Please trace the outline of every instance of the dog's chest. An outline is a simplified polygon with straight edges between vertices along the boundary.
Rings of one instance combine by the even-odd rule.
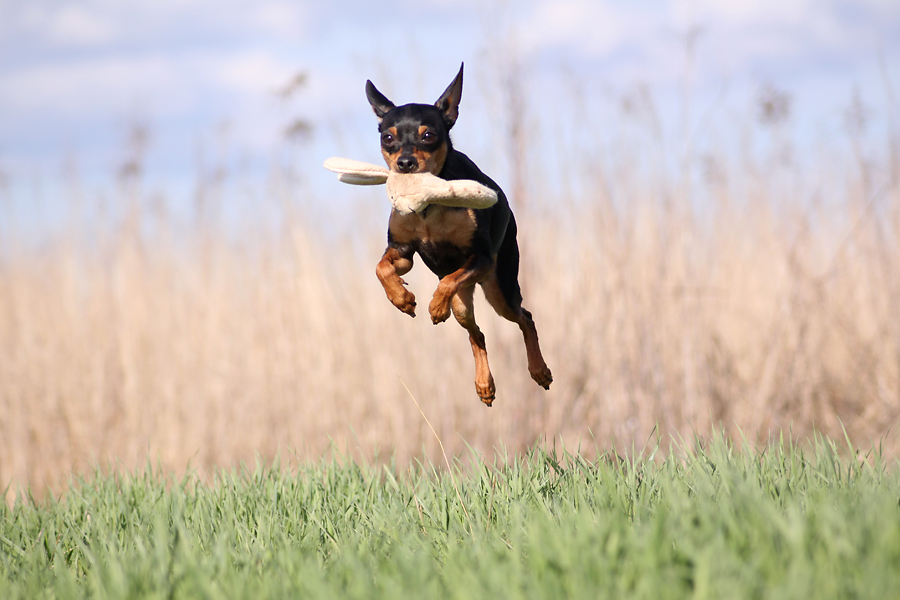
[[[392,212],[389,223],[389,228],[393,241],[397,243],[425,246],[449,244],[461,249],[469,248],[477,226],[474,210],[436,205],[431,205],[421,214],[402,215],[396,211]]]

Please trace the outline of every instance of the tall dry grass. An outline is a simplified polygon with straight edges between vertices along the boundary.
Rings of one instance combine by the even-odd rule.
[[[547,393],[530,381],[518,328],[493,314],[482,299],[475,302],[499,390],[493,410],[483,407],[474,392],[472,359],[465,332],[452,321],[435,328],[425,316],[412,320],[389,305],[372,271],[383,248],[386,203],[362,196],[334,211],[315,206],[283,173],[256,195],[239,229],[213,216],[229,179],[202,180],[196,215],[179,217],[143,185],[138,164],[124,170],[109,198],[79,201],[67,228],[36,250],[8,233],[0,247],[0,485],[54,486],[68,471],[107,461],[129,468],[151,459],[178,470],[290,453],[317,457],[332,444],[370,455],[375,448],[403,459],[440,450],[407,387],[451,454],[472,446],[488,452],[501,444],[514,451],[543,436],[591,446],[641,447],[657,426],[663,435],[707,432],[713,425],[752,439],[787,431],[801,439],[815,429],[865,445],[879,439],[896,452],[900,398],[900,194],[896,153],[890,146],[859,148],[858,160],[838,162],[812,156],[809,168],[784,159],[778,135],[760,129],[763,151],[686,153],[671,170],[651,134],[645,143],[624,126],[595,145],[591,138],[558,140],[554,158],[530,156],[527,209],[518,211],[525,302],[535,317],[555,383]],[[420,262],[407,279],[424,307],[437,282]],[[533,131],[571,131],[575,124],[544,123]],[[352,238],[327,224],[352,221]],[[607,132],[606,123],[594,123],[587,132]]]

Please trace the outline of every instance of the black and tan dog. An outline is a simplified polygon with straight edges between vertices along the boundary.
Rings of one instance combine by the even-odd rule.
[[[516,223],[503,191],[464,154],[453,149],[449,133],[457,119],[462,90],[463,68],[434,105],[408,104],[397,107],[367,80],[366,89],[367,98],[379,120],[382,153],[390,169],[402,173],[430,172],[445,180],[474,180],[496,191],[499,201],[488,209],[475,209],[429,205],[421,213],[404,215],[394,209],[389,220],[387,248],[375,271],[389,299],[400,311],[415,317],[415,296],[405,288],[402,276],[412,268],[414,254],[418,253],[426,265],[441,279],[429,306],[429,312],[435,324],[445,321],[452,311],[459,323],[468,331],[476,366],[475,386],[480,399],[490,407],[495,397],[495,385],[489,368],[484,336],[475,322],[473,305],[474,285],[480,283],[488,301],[499,315],[518,324],[524,336],[530,375],[540,385],[548,390],[553,378],[540,352],[537,332],[531,314],[522,307],[522,297],[518,280],[519,252],[516,239]]]

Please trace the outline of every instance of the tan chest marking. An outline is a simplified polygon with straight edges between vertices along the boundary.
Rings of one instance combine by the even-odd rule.
[[[434,243],[449,243],[461,248],[466,248],[470,246],[476,227],[475,214],[473,209],[458,209],[435,205],[431,205],[423,216],[419,214],[402,215],[396,211],[392,212],[389,222],[389,228],[394,241],[403,244],[418,242],[425,244]]]

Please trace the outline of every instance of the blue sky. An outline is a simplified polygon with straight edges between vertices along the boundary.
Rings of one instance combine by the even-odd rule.
[[[520,64],[534,119],[562,104],[558,100],[574,85],[589,97],[622,94],[641,84],[657,95],[661,114],[677,116],[679,92],[688,80],[695,102],[693,120],[717,99],[746,112],[761,85],[772,85],[792,95],[799,135],[836,131],[853,90],[858,89],[877,127],[886,127],[888,115],[899,110],[896,94],[900,92],[900,5],[897,0],[808,0],[609,2],[585,0],[468,1],[308,2],[277,0],[0,0],[0,172],[7,181],[54,175],[68,159],[88,178],[109,176],[124,157],[128,128],[136,122],[149,126],[148,168],[164,181],[192,176],[203,150],[227,144],[252,171],[276,159],[287,126],[297,117],[311,122],[314,135],[299,159],[317,167],[332,152],[375,162],[379,157],[371,128],[375,126],[362,90],[367,77],[396,102],[435,100],[465,60],[466,84],[458,135],[477,148],[498,107],[498,77],[509,63]],[[277,95],[300,71],[307,76],[305,85],[288,100]],[[694,66],[686,68],[685,33],[697,31]]]

